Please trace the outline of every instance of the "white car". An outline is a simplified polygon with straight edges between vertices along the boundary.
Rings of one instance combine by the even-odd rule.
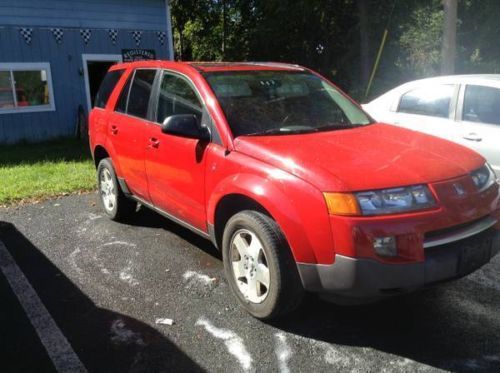
[[[433,135],[464,145],[478,152],[486,158],[500,178],[500,75],[457,75],[424,79],[407,83],[393,89],[367,104],[361,106],[377,121],[392,124]]]

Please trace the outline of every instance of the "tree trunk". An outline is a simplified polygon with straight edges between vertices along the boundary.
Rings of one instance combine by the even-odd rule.
[[[441,62],[441,74],[446,75],[455,74],[456,41],[457,23],[457,0],[443,0],[444,12],[443,32],[441,53],[442,57]]]
[[[362,86],[366,86],[368,82],[370,73],[369,48],[369,25],[368,4],[368,0],[357,0],[357,4],[359,17],[360,43],[360,64],[361,82]]]

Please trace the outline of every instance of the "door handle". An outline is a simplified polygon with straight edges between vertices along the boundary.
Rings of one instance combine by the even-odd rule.
[[[160,144],[160,141],[158,139],[154,138],[150,138],[149,140],[150,142],[150,146],[153,148],[158,148]]]
[[[114,136],[115,135],[118,133],[118,127],[116,125],[112,125],[111,128],[111,132]]]
[[[482,137],[475,133],[468,133],[463,136],[464,139],[471,141],[475,141],[477,142],[482,141]]]

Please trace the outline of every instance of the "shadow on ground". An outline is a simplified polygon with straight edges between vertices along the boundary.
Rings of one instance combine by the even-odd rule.
[[[169,371],[202,371],[199,367],[174,344],[153,328],[133,318],[102,308],[95,304],[68,278],[53,264],[27,239],[12,224],[0,222],[0,239],[5,245],[42,300],[47,309],[74,349],[89,372],[146,372]],[[5,301],[17,302],[12,293],[1,299],[0,320],[4,321],[0,327],[0,351],[2,372],[36,371],[40,372],[54,370],[41,346],[29,338],[37,338],[28,322],[22,327],[5,319],[6,308],[10,306],[19,318],[20,304],[6,305]],[[0,281],[0,291],[8,291],[4,281]],[[34,356],[42,357],[40,364],[32,361]],[[36,369],[32,369],[35,363]]]

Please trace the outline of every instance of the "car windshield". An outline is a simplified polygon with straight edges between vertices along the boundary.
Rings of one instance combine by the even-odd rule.
[[[225,114],[232,132],[235,137],[246,135],[278,135],[304,133],[345,129],[370,124],[371,120],[360,108],[333,86],[326,81],[311,73],[300,71],[227,71],[223,72],[208,72],[204,75],[214,92]]]

